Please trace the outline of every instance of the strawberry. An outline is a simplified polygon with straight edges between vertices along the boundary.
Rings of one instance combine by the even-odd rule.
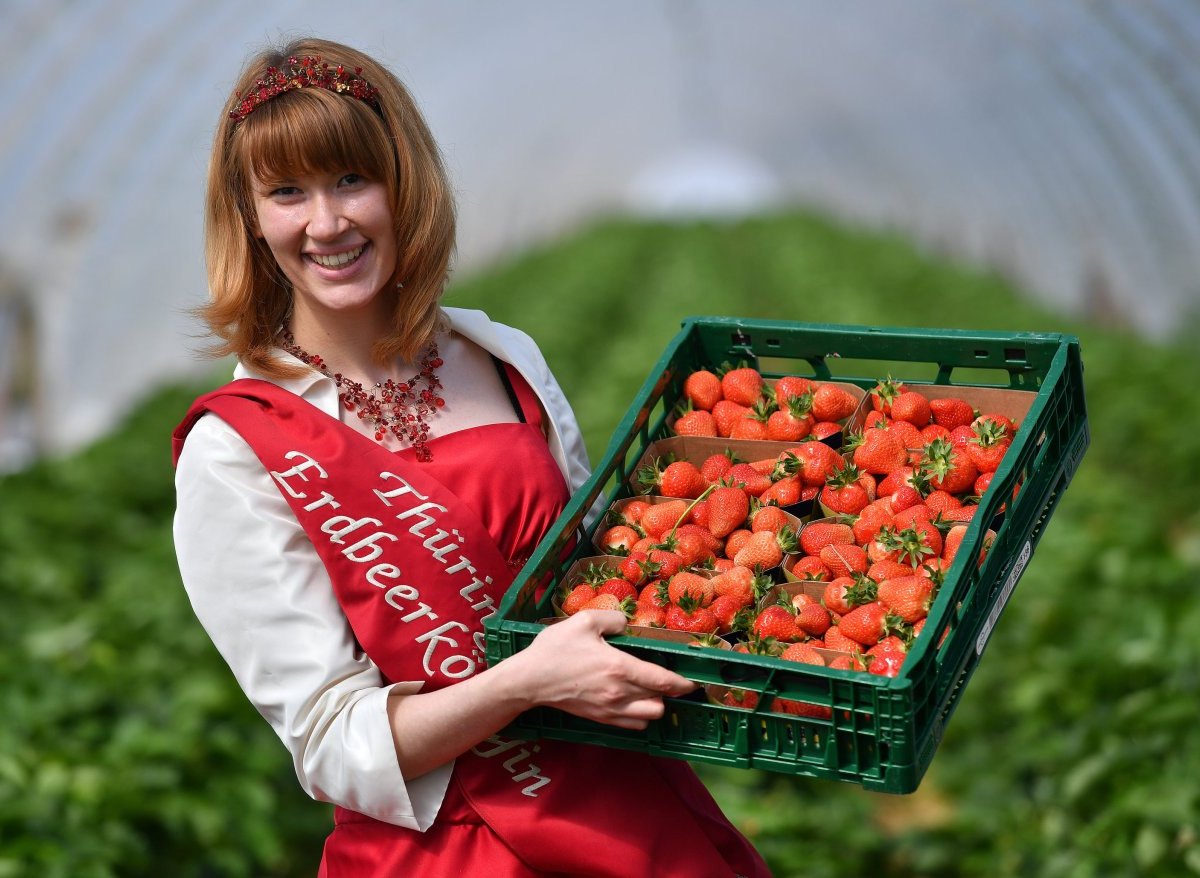
[[[641,516],[640,524],[647,535],[655,539],[659,539],[674,527],[687,510],[688,504],[685,500],[672,500],[667,502],[651,505]]]
[[[717,596],[707,608],[717,622],[717,629],[719,633],[727,634],[733,631],[739,623],[739,616],[746,606],[731,596]]]
[[[956,448],[950,441],[939,439],[925,446],[922,461],[923,466],[929,474],[931,486],[954,494],[961,494],[971,490],[978,475],[976,466],[966,451]]]
[[[625,503],[618,514],[623,520],[619,522],[633,526],[639,524],[642,514],[652,505],[647,501],[636,498]]]
[[[670,629],[696,633],[715,633],[718,627],[718,622],[712,612],[702,606],[694,599],[685,595],[679,603],[670,605],[666,611],[665,627]]]
[[[920,428],[929,424],[932,416],[930,402],[922,393],[912,390],[907,390],[896,395],[891,402],[890,416],[895,420],[906,422]]]
[[[804,633],[798,629],[795,623],[795,616],[789,608],[779,604],[772,604],[761,610],[752,623],[750,630],[760,638],[770,638],[778,641],[791,642],[803,639]]]
[[[659,494],[663,496],[693,499],[700,496],[709,485],[692,462],[684,460],[671,463],[662,471]]]
[[[777,480],[758,496],[759,503],[763,505],[773,504],[781,507],[790,506],[800,502],[803,486],[799,476],[791,476]]]
[[[683,525],[676,533],[673,551],[680,556],[684,567],[692,567],[714,557],[715,551],[709,547],[709,541],[699,533],[702,529],[692,525]],[[691,527],[689,531],[681,533],[682,527]]]
[[[983,413],[971,423],[972,430],[978,435],[980,428],[996,433],[1000,440],[1011,442],[1015,437],[1017,430],[1016,424],[1006,416],[994,413]]]
[[[911,575],[887,579],[878,584],[878,600],[887,606],[888,610],[906,622],[911,624],[927,616],[934,596],[932,580],[923,576]]]
[[[853,462],[859,469],[878,475],[885,476],[905,466],[908,458],[906,447],[897,434],[885,429],[869,429],[864,431],[861,442],[853,451]]]
[[[734,559],[739,550],[746,545],[753,534],[749,529],[738,529],[732,533],[726,538],[724,551],[727,558]]]
[[[691,598],[701,606],[708,606],[716,596],[711,580],[693,573],[682,571],[676,573],[669,578],[667,595],[671,603],[679,604],[685,596]]]
[[[906,450],[919,450],[924,444],[920,430],[909,422],[901,420],[893,420],[883,429],[895,437]]]
[[[936,490],[929,493],[925,498],[924,505],[934,515],[944,514],[950,511],[961,508],[962,502],[958,497],[944,490]]]
[[[798,559],[791,569],[791,574],[801,581],[828,581],[833,577],[829,570],[817,556],[806,555]]]
[[[637,603],[644,606],[664,610],[671,604],[667,592],[667,583],[663,580],[655,579],[644,586],[639,593]]]
[[[685,380],[683,388],[684,395],[695,409],[711,412],[716,404],[722,399],[722,381],[718,376],[707,370],[697,370],[689,375]]]
[[[842,433],[842,427],[838,422],[822,421],[816,421],[813,425],[810,435],[813,439],[824,440]]]
[[[975,436],[966,444],[966,451],[980,472],[992,472],[998,469],[1000,462],[1010,446],[1010,440],[1006,438],[1005,427],[998,422],[981,416],[973,423],[972,430]]]
[[[610,577],[600,584],[597,589],[597,594],[612,594],[620,601],[630,600],[636,601],[638,592],[635,586],[622,577]]]
[[[678,541],[687,536],[694,536],[701,541],[708,555],[714,555],[723,549],[723,541],[712,534],[710,530],[706,527],[691,523],[680,524],[676,531],[676,537]]]
[[[594,610],[614,610],[629,615],[634,611],[635,607],[632,601],[627,604],[613,594],[607,593],[597,593],[586,603],[581,607],[579,611]]]
[[[973,406],[963,399],[954,397],[930,400],[929,404],[934,424],[951,431],[956,427],[968,425],[975,419],[975,412]]]
[[[873,498],[860,482],[861,472],[853,463],[846,463],[831,474],[819,496],[822,506],[831,514],[841,514],[854,515],[859,513]]]
[[[889,645],[887,648],[867,651],[869,660],[868,669],[869,673],[882,676],[893,677],[897,676],[906,656],[904,651]]]
[[[867,570],[867,577],[877,583],[891,577],[912,575],[912,567],[893,559],[886,559],[873,562]]]
[[[839,422],[852,415],[859,404],[854,396],[844,389],[831,384],[821,384],[813,392],[811,408],[812,416],[816,421],[829,422]]]
[[[937,424],[930,424],[920,430],[921,438],[921,444],[925,445],[937,439],[944,439],[949,441],[950,431],[948,428]]]
[[[659,566],[649,561],[648,553],[643,551],[631,551],[620,565],[621,576],[636,586],[641,585],[654,578]]]
[[[826,664],[821,655],[809,644],[802,642],[789,644],[778,657],[790,661],[822,666]]]
[[[723,399],[714,406],[712,413],[717,426],[717,435],[723,437],[730,437],[735,423],[750,411],[750,407],[741,405],[730,400]]]
[[[857,545],[842,545],[832,544],[824,547],[820,550],[819,557],[834,577],[850,576],[854,574],[865,574],[868,564],[866,551]]]
[[[813,637],[822,637],[830,627],[831,621],[829,611],[819,603],[810,603],[798,608],[795,618],[795,624],[800,630]]]
[[[908,389],[902,382],[895,380],[890,376],[879,380],[876,385],[870,392],[870,396],[873,408],[885,414],[889,414],[893,400]]]
[[[894,519],[894,524],[897,530],[902,530],[910,526],[917,521],[930,521],[933,517],[931,512],[928,507],[923,504],[919,504],[905,509],[896,513]]]
[[[850,525],[839,522],[817,520],[809,523],[803,527],[800,533],[800,546],[807,555],[818,556],[822,548],[831,544],[850,545],[854,544],[854,535]]]
[[[866,671],[866,667],[862,659],[856,654],[854,655],[841,655],[834,658],[828,663],[828,668],[840,670],[849,670],[861,672]]]
[[[683,412],[674,422],[673,429],[676,434],[682,436],[691,436],[714,437],[718,436],[716,420],[710,412],[700,409]]]
[[[808,436],[815,422],[810,412],[812,397],[806,394],[781,401],[778,409],[769,415],[767,422],[767,437],[772,440],[796,442]]]
[[[630,626],[647,627],[665,627],[666,617],[666,609],[643,603],[638,603],[634,610],[629,622]]]
[[[876,428],[885,428],[889,425],[890,420],[887,414],[878,410],[873,410],[868,412],[865,416],[863,424],[863,429]]]
[[[596,587],[589,583],[581,583],[570,588],[564,596],[561,605],[563,612],[568,616],[573,615],[581,609],[596,596]]]
[[[916,521],[909,527],[898,532],[896,536],[900,543],[900,550],[897,560],[904,564],[908,564],[913,568],[917,568],[927,560],[940,557],[943,547],[943,539],[940,532],[930,521]]]
[[[814,385],[810,379],[798,376],[785,376],[775,381],[774,392],[777,403],[782,407],[788,400],[812,393]]]
[[[889,616],[886,606],[878,600],[855,608],[841,617],[837,627],[840,633],[863,646],[871,646],[878,642],[892,627],[893,621]]]
[[[861,644],[842,633],[840,629],[840,624],[830,626],[824,637],[826,648],[843,652],[858,654],[863,652],[863,648]]]
[[[748,367],[742,367],[729,370],[723,374],[720,380],[724,399],[749,407],[754,405],[759,399],[762,393],[763,381],[761,374],[755,369]]]
[[[887,498],[874,501],[866,506],[853,521],[851,525],[855,543],[861,547],[873,540],[881,527],[890,526],[893,522],[894,518],[889,500]]]
[[[822,599],[824,606],[830,611],[839,615],[844,615],[856,607],[875,601],[877,597],[876,583],[861,575],[837,577],[826,586]]]
[[[939,514],[944,522],[963,523],[969,523],[973,518],[979,507],[977,504],[965,504],[956,508],[946,509],[940,510]]]
[[[721,698],[721,704],[731,707],[742,709],[752,710],[758,705],[759,697],[758,693],[748,690],[731,688],[725,691]]]
[[[735,464],[731,468],[725,480],[733,484],[741,484],[748,495],[758,497],[773,484],[768,476],[758,471],[749,464]]]
[[[768,416],[762,416],[754,409],[750,409],[741,417],[734,421],[728,438],[746,440],[766,440],[770,438],[766,421]]]
[[[625,525],[618,525],[605,530],[598,541],[598,545],[611,554],[627,554],[640,537],[634,529]]]
[[[794,531],[789,527],[784,527],[777,533],[766,531],[752,534],[748,541],[736,554],[733,560],[737,565],[766,570],[777,566],[782,560],[784,554],[794,551],[796,547],[796,539]]]
[[[707,528],[716,538],[724,538],[744,524],[750,512],[750,499],[746,491],[738,487],[722,487],[715,488],[705,501],[708,507],[708,523]]]
[[[779,506],[771,505],[757,507],[750,515],[751,531],[756,532],[764,531],[777,532],[783,527],[788,525],[788,517]]]
[[[804,485],[823,486],[836,467],[843,462],[838,452],[822,442],[810,441],[801,444],[789,450],[799,459],[799,474]]]
[[[715,576],[710,581],[715,595],[719,597],[728,597],[733,599],[743,606],[747,606],[755,601],[755,586],[756,578],[749,568],[735,566],[728,571]]]
[[[726,476],[735,462],[739,462],[734,454],[728,450],[724,452],[711,455],[701,463],[699,470],[703,478],[710,483],[716,483]]]
[[[672,551],[659,548],[649,550],[648,557],[651,562],[657,565],[657,577],[665,579],[669,579],[683,568],[683,557]]]

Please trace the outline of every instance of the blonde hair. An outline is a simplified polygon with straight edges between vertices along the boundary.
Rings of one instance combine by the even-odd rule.
[[[257,54],[246,64],[224,108],[215,135],[209,167],[205,209],[205,249],[210,301],[196,312],[219,341],[209,351],[216,356],[234,355],[264,374],[281,378],[297,371],[272,356],[277,330],[286,321],[291,305],[291,287],[258,234],[251,184],[255,179],[274,180],[313,172],[351,170],[386,184],[395,223],[398,265],[385,290],[395,299],[391,330],[372,351],[377,362],[388,363],[398,356],[414,362],[443,323],[439,304],[454,247],[455,211],[440,152],[411,95],[392,73],[366,54],[336,43],[306,37]],[[239,123],[228,115],[270,67],[282,67],[289,57],[319,56],[332,67],[361,68],[359,75],[378,90],[378,106],[316,86],[288,91],[260,104]]]

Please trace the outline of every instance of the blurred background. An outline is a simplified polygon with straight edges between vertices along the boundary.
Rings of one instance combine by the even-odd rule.
[[[10,607],[0,619],[0,876],[311,875],[329,813],[300,796],[281,747],[247,705],[190,614],[173,563],[168,433],[194,394],[223,380],[230,367],[197,357],[203,339],[187,311],[205,300],[201,208],[207,152],[216,117],[245,56],[266,42],[306,33],[351,43],[386,61],[414,91],[444,149],[460,208],[459,254],[447,304],[481,308],[537,338],[577,409],[594,461],[682,316],[708,314],[860,324],[1071,332],[1082,339],[1094,443],[1010,605],[920,791],[909,797],[878,796],[844,784],[706,769],[705,779],[782,875],[1183,875],[1200,873],[1200,752],[1195,741],[1200,567],[1198,360],[1193,342],[1200,291],[1200,8],[1191,0],[915,0],[902,4],[771,2],[383,3],[8,0],[0,4],[0,38],[9,71],[0,113],[0,473],[0,583]]]

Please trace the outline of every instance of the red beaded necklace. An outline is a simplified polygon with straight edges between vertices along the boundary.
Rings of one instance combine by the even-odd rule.
[[[375,426],[374,439],[381,442],[389,431],[400,441],[407,441],[415,451],[417,460],[425,463],[433,459],[427,443],[430,428],[425,419],[444,406],[444,399],[436,392],[443,386],[434,371],[444,364],[439,356],[436,342],[431,342],[420,362],[420,371],[405,383],[388,379],[367,391],[360,383],[347,378],[340,373],[330,373],[320,356],[309,354],[298,346],[290,332],[285,329],[281,331],[281,347],[290,354],[316,369],[335,383],[342,405],[349,411],[355,411],[359,419]],[[418,391],[417,384],[422,381],[426,387]]]

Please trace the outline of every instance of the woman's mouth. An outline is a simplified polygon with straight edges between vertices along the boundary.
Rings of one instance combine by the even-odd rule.
[[[364,244],[353,249],[334,254],[322,254],[310,253],[309,258],[322,267],[333,269],[342,268],[356,261],[364,252],[366,245]]]

